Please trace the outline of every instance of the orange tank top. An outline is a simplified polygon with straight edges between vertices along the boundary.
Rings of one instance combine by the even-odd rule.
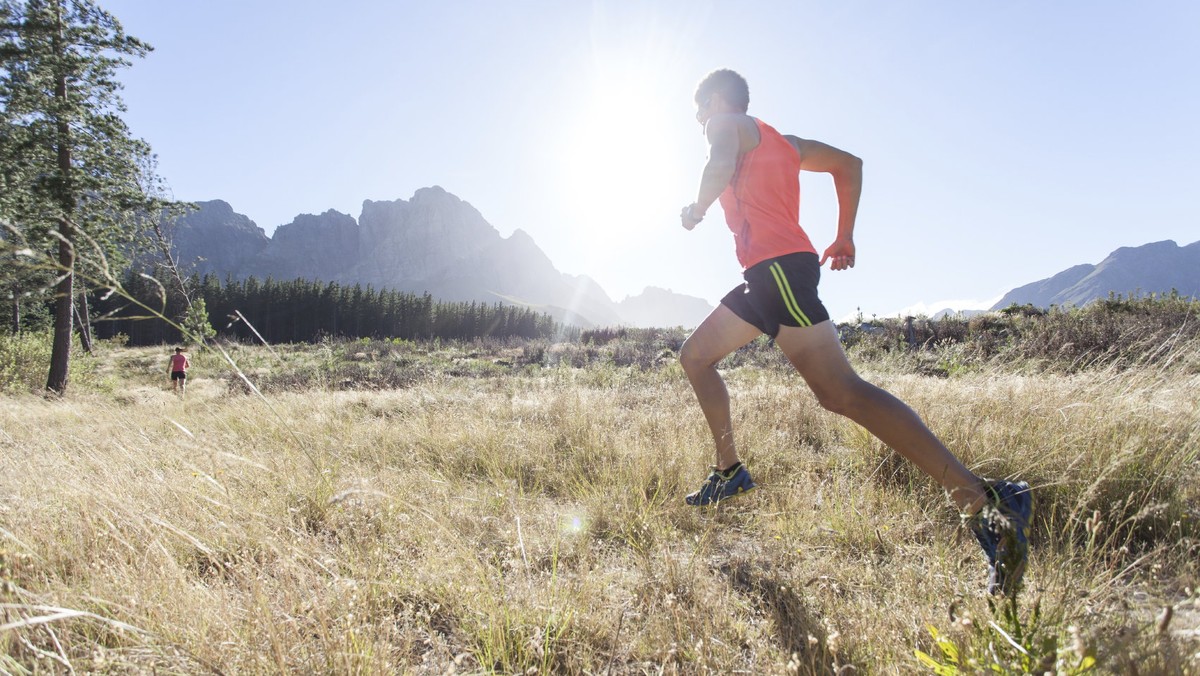
[[[799,224],[800,192],[799,175],[801,160],[793,145],[772,127],[753,117],[760,134],[760,144],[739,159],[734,177],[720,196],[720,202],[725,213],[728,227],[733,232],[738,260],[744,269],[771,258],[798,252],[817,253],[810,240]]]

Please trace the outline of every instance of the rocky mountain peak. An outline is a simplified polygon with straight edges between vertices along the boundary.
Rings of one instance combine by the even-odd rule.
[[[713,309],[708,302],[700,298],[676,293],[667,289],[651,286],[645,288],[641,294],[627,297],[617,304],[619,313],[632,326],[650,327],[655,326],[682,326],[690,328],[699,324]]]
[[[641,302],[638,318],[628,318],[592,278],[560,273],[528,233],[518,229],[505,238],[470,204],[438,186],[417,190],[409,200],[377,201],[365,200],[358,220],[332,209],[318,215],[300,214],[290,223],[279,227],[269,241],[258,227],[220,200],[199,203],[200,209],[188,216],[174,241],[177,249],[196,271],[223,276],[318,280],[429,294],[440,300],[498,302],[527,306],[582,326],[625,325],[658,325],[655,320],[669,317],[672,325],[695,326],[711,309],[705,302],[667,293]]]
[[[164,230],[173,242],[179,262],[201,274],[214,273],[225,273],[231,269],[236,270],[255,258],[267,245],[269,241],[264,231],[245,215],[236,213],[228,203],[221,200],[196,202],[196,208],[175,219],[164,224]]]
[[[302,214],[295,217],[292,223],[278,226],[269,244],[261,253],[257,262],[259,274],[277,279],[304,278],[325,281],[336,281],[344,270],[354,265],[357,260],[360,246],[359,227],[353,217],[331,209],[319,215]]]

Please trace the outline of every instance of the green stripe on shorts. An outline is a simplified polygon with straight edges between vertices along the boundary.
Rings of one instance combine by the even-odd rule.
[[[785,276],[779,263],[777,262],[772,264],[769,268],[779,288],[782,297],[789,312],[801,327],[813,326],[811,322],[803,312],[795,299],[789,284]]]

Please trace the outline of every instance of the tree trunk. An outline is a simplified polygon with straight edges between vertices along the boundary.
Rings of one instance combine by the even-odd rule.
[[[75,203],[71,178],[71,153],[69,120],[61,112],[57,114],[57,160],[61,184],[57,189],[62,214],[59,219],[60,233],[58,260],[60,278],[56,286],[55,317],[51,361],[46,388],[60,395],[65,394],[67,387],[73,328],[72,324],[74,303],[73,280],[75,253],[74,249],[75,231],[71,219],[75,210]],[[55,98],[59,103],[65,103],[67,98],[67,79],[65,73],[59,72],[56,77]],[[57,50],[61,59],[66,49],[61,44],[62,21],[61,16],[62,7],[58,4],[60,40]]]
[[[11,287],[12,296],[11,317],[11,333],[17,336],[20,332],[20,299],[18,286],[14,283]]]
[[[87,292],[84,290],[80,292],[75,314],[79,325],[78,328],[80,336],[81,346],[88,355],[92,354],[92,340],[89,309],[87,299]]]
[[[46,388],[58,394],[65,394],[68,382],[68,374],[73,328],[73,277],[74,249],[70,242],[73,238],[73,229],[68,221],[64,219],[60,224],[64,240],[59,241],[59,257],[60,279],[56,286],[55,317],[50,368]]]

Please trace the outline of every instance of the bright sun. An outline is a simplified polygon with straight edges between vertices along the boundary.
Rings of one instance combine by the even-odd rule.
[[[572,126],[571,139],[564,151],[564,183],[567,197],[576,215],[571,224],[581,243],[607,253],[630,245],[647,232],[647,228],[660,229],[672,226],[680,209],[695,189],[685,177],[678,147],[679,128],[687,119],[675,119],[684,108],[668,99],[648,79],[626,71],[624,77],[598,81],[586,110]]]

